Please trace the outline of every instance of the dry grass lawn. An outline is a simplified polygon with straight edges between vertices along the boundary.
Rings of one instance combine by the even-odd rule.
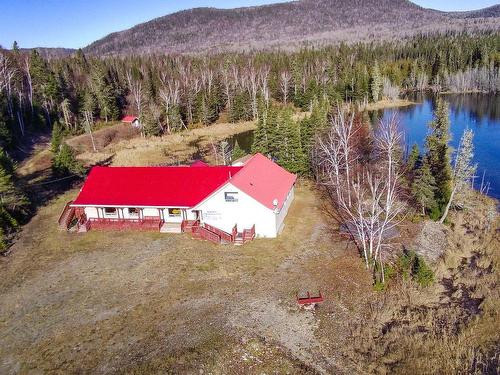
[[[93,152],[91,140],[89,135],[82,135],[68,140],[68,144],[77,150],[79,159],[87,165],[92,165],[105,162],[117,166],[156,165],[160,164],[165,165],[183,163],[198,158],[202,155],[207,156],[209,161],[213,161],[213,155],[212,146],[217,143],[236,134],[256,129],[255,121],[238,123],[219,123],[206,127],[201,127],[159,137],[152,137],[142,138],[133,130],[129,126],[121,124],[104,128],[93,133],[97,144],[97,152]]]
[[[75,192],[70,192],[46,207],[26,226],[8,258],[2,259],[0,289],[0,373],[91,373],[196,372],[200,369],[215,373],[304,373],[335,370],[337,363],[321,353],[322,342],[316,334],[319,320],[313,312],[299,311],[295,302],[295,293],[300,290],[322,290],[328,301],[321,307],[330,314],[342,314],[353,302],[351,295],[371,293],[371,281],[364,271],[356,253],[331,238],[318,199],[311,187],[306,184],[299,187],[282,236],[273,240],[259,240],[242,247],[218,246],[192,239],[188,236],[153,233],[90,232],[86,234],[69,233],[58,230],[55,223],[61,208]]]
[[[470,211],[452,214],[453,226],[444,228],[448,244],[445,256],[433,264],[437,282],[424,290],[408,280],[396,278],[385,292],[374,292],[371,278],[352,244],[339,238],[320,195],[311,183],[300,181],[283,231],[278,239],[258,240],[241,247],[219,246],[192,239],[187,235],[125,232],[92,232],[80,234],[57,230],[56,220],[65,203],[78,193],[74,189],[45,204],[22,230],[9,255],[0,259],[0,374],[36,374],[111,373],[148,374],[164,373],[211,374],[422,373],[496,373],[500,371],[498,348],[500,344],[498,275],[500,239],[499,219],[493,202],[485,198],[470,200],[476,204]],[[120,129],[110,141],[114,127],[98,130],[95,136],[103,147],[96,153],[90,152],[88,135],[69,140],[88,164],[106,160],[115,165],[155,165],[189,161],[201,154],[210,156],[211,143],[253,128],[255,123],[221,124],[154,139],[123,137]],[[39,149],[19,167],[18,173],[28,185],[50,173],[50,151]],[[296,292],[320,289],[327,299],[315,312],[298,309],[295,299]],[[411,244],[419,226],[407,224],[402,230],[401,243]]]

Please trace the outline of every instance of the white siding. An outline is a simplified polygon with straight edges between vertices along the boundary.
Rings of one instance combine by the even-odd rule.
[[[277,233],[276,220],[276,214],[270,209],[266,207],[229,183],[195,208],[202,210],[202,221],[208,224],[230,233],[236,223],[240,233],[245,229],[250,229],[255,223],[256,235],[259,237],[276,237]],[[225,195],[226,192],[236,192],[238,197],[238,202],[226,202]]]
[[[97,208],[93,207],[85,207],[85,214],[87,218],[98,218],[97,212]]]
[[[294,198],[294,190],[295,186],[292,186],[292,187],[288,194],[283,206],[280,211],[276,216],[276,225],[278,235],[282,230],[284,224],[284,220],[288,212],[290,206]]]
[[[143,215],[145,218],[150,217],[157,217],[159,216],[159,212],[158,208],[144,208],[143,211]]]
[[[179,209],[181,210],[181,215],[179,216],[169,216],[168,208],[167,208],[162,211],[163,216],[163,220],[166,222],[173,223],[179,223],[183,221],[183,209]]]
[[[186,210],[186,215],[187,215],[186,219],[189,220],[196,220],[196,213],[190,210]]]

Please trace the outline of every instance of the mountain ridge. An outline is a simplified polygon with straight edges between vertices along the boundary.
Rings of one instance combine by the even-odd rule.
[[[301,0],[297,1],[229,9],[206,7],[188,9],[153,19],[125,30],[112,33],[84,48],[85,52],[98,55],[117,55],[167,53],[190,54],[226,51],[239,52],[278,48],[283,49],[296,49],[305,45],[322,45],[345,42],[385,40],[411,36],[419,33],[469,30],[469,32],[486,29],[499,29],[500,19],[500,5],[469,12],[444,12],[424,8],[407,0]]]

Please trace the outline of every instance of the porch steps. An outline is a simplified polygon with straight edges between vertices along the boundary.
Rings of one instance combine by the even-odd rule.
[[[162,233],[182,233],[181,223],[165,223],[161,226],[160,231]]]
[[[75,208],[70,206],[72,202],[73,201],[68,201],[70,202],[67,202],[58,220],[59,227],[62,229],[66,230],[68,229],[70,224],[74,217],[75,213]]]

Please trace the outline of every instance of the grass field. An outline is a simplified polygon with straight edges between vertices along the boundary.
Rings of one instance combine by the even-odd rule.
[[[88,165],[104,162],[119,166],[154,165],[160,164],[167,165],[171,164],[184,163],[203,156],[210,161],[214,161],[213,145],[236,134],[256,129],[255,121],[239,123],[219,123],[209,126],[205,126],[159,137],[142,137],[127,125],[119,124],[101,129],[93,133],[97,146],[97,152],[93,152],[90,136],[85,134],[68,140],[68,144],[77,150],[79,159]]]
[[[163,368],[183,372],[199,368],[220,373],[239,373],[242,368],[251,372],[286,369],[293,373],[333,368],[326,359],[317,360],[315,352],[321,344],[315,337],[318,321],[312,312],[299,311],[295,302],[295,293],[300,290],[322,290],[328,299],[323,308],[336,310],[339,298],[350,304],[348,296],[353,293],[371,293],[370,278],[364,271],[355,251],[333,240],[327,230],[317,197],[307,184],[299,187],[282,236],[274,240],[259,240],[242,247],[218,246],[192,239],[186,235],[167,235],[156,233],[134,233],[92,232],[80,234],[59,231],[55,223],[63,203],[76,193],[72,191],[46,207],[25,227],[9,258],[2,260],[0,347],[0,373],[40,371],[61,373],[86,372],[101,373]],[[337,271],[325,278],[325,268]],[[215,352],[218,359],[213,363],[210,358]]]
[[[374,292],[372,277],[365,269],[353,244],[338,236],[335,224],[327,213],[329,208],[311,182],[300,180],[282,235],[276,239],[255,241],[242,247],[220,246],[192,239],[187,235],[126,232],[92,232],[81,234],[60,231],[55,223],[65,203],[76,196],[77,188],[44,202],[30,222],[24,226],[8,256],[0,259],[0,374],[127,373],[131,374],[182,373],[242,374],[389,373],[499,373],[499,357],[497,348],[500,343],[498,274],[500,239],[499,221],[494,202],[485,198],[474,198],[471,210],[452,214],[453,226],[435,228],[447,238],[446,253],[432,266],[437,281],[425,290],[407,279],[395,278],[385,292]],[[163,163],[172,155],[190,161],[195,150],[205,147],[213,140],[250,129],[254,124],[244,124],[235,128],[222,123],[213,129],[203,128],[155,139],[113,139],[96,155],[110,153],[114,165],[143,165]],[[17,169],[20,177],[29,184],[50,173],[50,152],[40,148]],[[297,292],[319,290],[327,299],[315,312],[298,309],[295,297]],[[422,224],[407,223],[401,230],[401,242],[410,247]],[[84,156],[88,151],[83,137],[72,140]],[[96,132],[99,143],[105,133]]]

